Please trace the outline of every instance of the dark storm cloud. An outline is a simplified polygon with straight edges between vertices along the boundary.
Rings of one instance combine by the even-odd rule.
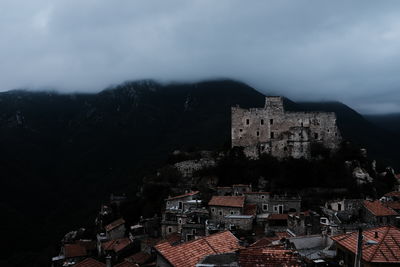
[[[262,91],[283,94],[296,100],[316,100],[325,99],[342,101],[362,112],[400,112],[400,74],[400,1],[306,1],[258,1],[214,0],[182,1],[85,0],[38,0],[34,1],[2,0],[0,4],[0,90],[25,87],[32,88],[56,88],[63,91],[96,91],[125,80],[152,78],[164,81],[189,81],[222,77],[227,77],[241,80]]]

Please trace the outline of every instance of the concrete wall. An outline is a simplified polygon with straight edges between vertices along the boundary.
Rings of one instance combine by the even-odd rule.
[[[246,216],[246,219],[244,215],[243,218],[239,218],[236,216],[226,216],[224,219],[225,223],[225,227],[227,230],[231,230],[229,228],[230,224],[235,225],[236,229],[240,229],[243,230],[248,231],[252,230],[254,218],[253,216]]]
[[[231,112],[231,129],[232,147],[238,146],[245,148],[246,155],[257,158],[260,153],[267,153],[277,157],[282,158],[291,156],[295,158],[305,157],[309,159],[310,155],[311,143],[319,143],[330,149],[336,149],[341,141],[340,133],[336,123],[336,117],[335,113],[329,112],[286,112],[283,107],[283,102],[281,97],[266,97],[266,106],[262,108],[243,109],[238,107],[232,107]]]

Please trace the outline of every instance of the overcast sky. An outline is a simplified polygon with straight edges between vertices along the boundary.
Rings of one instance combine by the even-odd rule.
[[[195,81],[213,78],[231,78],[243,81],[263,92],[284,95],[295,100],[336,100],[344,102],[362,113],[400,112],[400,1],[370,1],[278,0],[274,1],[200,0],[146,0],[140,1],[126,0],[0,0],[0,91],[21,88],[41,89],[50,88],[65,92],[76,91],[94,92],[124,81],[151,78],[164,82],[175,81]]]

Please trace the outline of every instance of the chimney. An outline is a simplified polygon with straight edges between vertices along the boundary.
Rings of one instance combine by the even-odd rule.
[[[375,237],[377,239],[379,236],[377,231],[375,231],[374,239]]]
[[[110,254],[109,256],[108,254],[106,257],[106,267],[112,267],[111,258]]]
[[[358,231],[358,234],[357,247],[355,260],[354,267],[361,267],[362,251],[363,236],[362,235],[362,228],[360,227]]]

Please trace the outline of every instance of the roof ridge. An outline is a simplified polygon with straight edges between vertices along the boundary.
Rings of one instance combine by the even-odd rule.
[[[214,253],[218,254],[218,252],[212,247],[214,246],[210,246],[212,245],[206,240],[208,239],[204,239],[204,240],[207,244],[214,252]]]
[[[368,261],[371,261],[372,259],[375,255],[378,250],[378,248],[379,250],[384,240],[390,229],[390,226],[386,226],[387,229],[386,230],[383,236],[382,237],[381,241],[380,241],[375,249],[369,258]],[[375,229],[377,229],[376,227]]]

